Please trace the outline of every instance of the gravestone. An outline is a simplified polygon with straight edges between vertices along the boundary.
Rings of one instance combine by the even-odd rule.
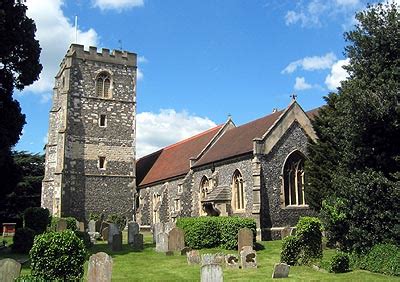
[[[8,258],[0,260],[0,281],[5,282],[11,282],[13,281],[20,276],[21,266],[21,264],[13,259]]]
[[[167,233],[162,232],[158,234],[156,242],[156,251],[159,252],[167,252],[168,250],[168,243],[169,237]]]
[[[120,233],[119,227],[118,225],[114,223],[110,223],[108,229],[109,227],[108,234],[108,244],[112,244],[113,238],[113,236]]]
[[[155,223],[153,226],[153,231],[152,229],[153,235],[153,243],[156,243],[157,245],[157,239],[158,235],[162,232],[164,232],[164,224],[160,222],[159,223]]]
[[[66,219],[62,218],[60,218],[57,223],[57,232],[59,232],[63,231],[67,229],[67,223]]]
[[[292,228],[290,227],[283,227],[285,228],[281,229],[281,238],[282,240],[288,236],[290,236],[292,231]]]
[[[238,235],[238,249],[239,253],[241,251],[243,246],[253,246],[253,233],[251,229],[247,228],[243,228],[239,230]]]
[[[243,248],[242,246],[242,251],[240,252],[241,264],[242,268],[257,268],[256,252],[255,252],[251,246],[244,246]]]
[[[287,278],[289,274],[290,266],[285,263],[276,263],[274,266],[273,275],[272,273],[272,278]]]
[[[120,231],[118,234],[114,234],[112,238],[112,243],[111,245],[112,251],[121,251],[122,249],[122,234]]]
[[[135,250],[143,250],[144,248],[143,238],[143,234],[142,234],[138,233],[140,234],[135,234],[133,240],[132,244],[131,242],[131,247]]]
[[[79,224],[78,229],[79,231],[84,232],[85,230],[84,222],[78,222],[78,226]]]
[[[222,268],[220,265],[216,264],[208,264],[202,266],[200,271],[201,281],[202,282],[222,282],[223,280],[223,273]]]
[[[133,244],[134,240],[134,236],[138,234],[139,234],[139,224],[135,222],[129,222],[128,225],[128,244]]]
[[[206,254],[202,255],[201,259],[202,265],[213,264],[217,264],[221,265],[225,264],[225,255],[222,253],[216,253],[214,254]]]
[[[184,231],[181,229],[177,227],[175,227],[169,232],[168,237],[169,235],[168,242],[168,250],[173,251],[180,251],[185,247],[184,236]]]
[[[109,223],[104,221],[101,223],[100,230],[101,234],[104,229],[109,227]]]
[[[186,253],[188,265],[200,264],[201,260],[201,258],[198,250],[192,250]]]
[[[239,260],[237,256],[233,254],[229,254],[225,256],[225,261],[226,267],[231,268],[239,268]]]
[[[95,231],[96,233],[96,221],[92,220],[90,220],[88,225],[89,231],[90,232],[94,233]]]
[[[103,241],[107,241],[108,243],[109,235],[109,227],[107,227],[103,229],[102,232],[102,237]]]
[[[113,262],[111,256],[103,252],[99,252],[99,253],[94,254],[89,258],[88,271],[88,282],[110,282],[112,277],[112,268]]]

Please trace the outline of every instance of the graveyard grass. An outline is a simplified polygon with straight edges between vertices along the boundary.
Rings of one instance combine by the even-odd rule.
[[[89,250],[90,254],[102,251],[111,255],[113,259],[113,281],[179,281],[188,280],[195,281],[200,279],[200,265],[187,265],[186,256],[182,256],[176,252],[174,256],[167,256],[163,253],[159,253],[155,252],[155,246],[152,242],[152,237],[150,233],[144,233],[145,245],[145,250],[138,252],[132,251],[126,243],[127,234],[124,232],[124,241],[123,250],[119,252],[111,252],[106,242],[98,242],[94,247]],[[223,268],[224,281],[265,281],[272,280],[273,265],[279,261],[281,246],[281,241],[260,242],[264,249],[257,251],[257,257],[258,269],[233,269]],[[367,271],[357,270],[341,274],[326,273],[315,270],[307,266],[295,266],[290,268],[289,278],[283,280],[288,281],[334,281],[341,280],[348,281],[352,280],[359,281],[399,281],[399,277],[394,277],[373,273]],[[215,253],[219,252],[236,254],[236,252],[219,249],[203,249],[199,253]],[[324,259],[327,259],[334,254],[335,250],[324,250]],[[1,253],[0,258],[11,257],[16,259],[22,257],[19,255],[5,254]],[[22,267],[22,274],[30,274],[29,264]],[[86,279],[87,267],[86,261],[84,278]]]

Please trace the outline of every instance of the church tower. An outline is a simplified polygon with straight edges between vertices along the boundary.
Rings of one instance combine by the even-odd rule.
[[[41,205],[49,209],[54,216],[72,216],[80,220],[88,219],[90,213],[121,214],[132,218],[133,210],[133,200],[135,188],[135,143],[137,58],[136,54],[125,51],[103,49],[99,54],[96,47],[90,47],[89,51],[85,51],[82,45],[72,44],[60,65],[60,69],[55,79],[55,83],[52,107],[50,111],[48,141],[46,148],[45,175],[43,180]]]

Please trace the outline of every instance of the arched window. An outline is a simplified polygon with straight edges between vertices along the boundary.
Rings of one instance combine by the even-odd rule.
[[[303,154],[298,151],[295,151],[288,156],[285,163],[283,171],[283,181],[285,206],[296,205],[294,206],[305,205],[304,188],[304,162],[305,158]]]
[[[109,74],[105,72],[103,72],[99,74],[96,79],[96,95],[100,97],[109,98],[111,97],[111,79]]]
[[[240,210],[244,210],[245,206],[245,201],[244,184],[242,174],[238,171],[240,170],[236,170],[234,173],[232,180],[232,206],[235,211]]]
[[[206,198],[209,191],[209,179],[206,177],[208,176],[203,176],[200,183],[199,192],[199,213],[200,215],[204,215],[206,214],[204,210],[203,211],[202,202],[200,202]]]
[[[155,193],[154,192],[152,201],[153,207],[153,224],[156,223],[160,222],[159,209],[161,202],[161,195],[157,193]]]

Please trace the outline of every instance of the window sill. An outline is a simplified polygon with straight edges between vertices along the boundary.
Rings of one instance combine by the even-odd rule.
[[[281,207],[284,209],[309,209],[309,205],[290,205],[286,206]]]

